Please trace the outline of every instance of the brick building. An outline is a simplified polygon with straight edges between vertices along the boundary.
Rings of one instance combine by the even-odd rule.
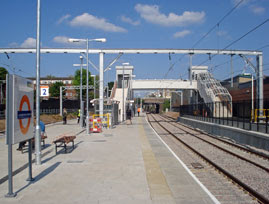
[[[49,87],[53,84],[57,82],[61,82],[65,85],[63,86],[72,86],[72,83],[73,77],[55,77],[51,78],[41,77],[40,80],[40,86],[49,86]],[[76,90],[73,89],[69,89],[65,91],[65,97],[68,99],[76,99],[77,97],[77,95]],[[30,78],[28,79],[33,80],[34,86],[36,83],[36,82],[35,78]]]

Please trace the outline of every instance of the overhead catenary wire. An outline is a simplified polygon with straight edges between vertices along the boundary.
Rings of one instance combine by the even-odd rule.
[[[217,27],[219,28],[219,26],[233,11],[244,1],[246,0],[242,0],[239,2],[230,10],[213,26],[210,30],[197,41],[192,47],[193,48],[197,45],[204,39]],[[168,70],[164,76],[165,79],[168,75],[168,74],[173,68],[177,62],[176,62],[171,65],[170,65]],[[184,55],[177,61],[179,62],[183,59],[185,55]],[[170,58],[170,53],[169,56]]]
[[[236,43],[241,40],[248,35],[256,30],[260,27],[267,23],[269,20],[269,19],[266,19],[266,20],[256,26],[244,34],[240,37],[229,44],[222,49],[221,49],[222,51],[226,49]],[[197,66],[200,66],[209,61],[209,59],[208,59],[204,61]],[[217,54],[213,55],[212,55],[211,59],[217,55]]]
[[[213,71],[211,72],[216,71],[214,70],[226,64],[230,63],[230,60],[226,60],[228,61],[225,61],[212,67],[210,71]],[[269,47],[269,44],[265,45],[261,47],[254,49],[257,50],[262,50]],[[237,57],[233,59],[234,61],[240,59],[240,57],[239,56],[235,56]]]
[[[241,1],[237,3],[234,7],[221,18],[211,29],[196,42],[192,47],[193,49],[196,46],[204,39],[217,27],[219,27],[219,26],[225,19],[227,17],[245,0],[241,0]]]

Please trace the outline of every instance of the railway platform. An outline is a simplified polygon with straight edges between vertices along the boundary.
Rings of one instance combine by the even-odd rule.
[[[57,124],[46,128],[48,137],[46,148],[42,150],[42,165],[38,165],[33,164],[33,176],[35,180],[31,182],[26,181],[28,174],[28,169],[23,167],[27,160],[27,154],[22,154],[16,151],[16,146],[13,147],[14,159],[13,163],[14,169],[17,173],[13,178],[13,183],[14,191],[18,195],[14,198],[6,198],[5,195],[8,191],[8,181],[4,179],[7,174],[7,150],[5,152],[4,139],[0,137],[0,144],[2,148],[0,156],[2,164],[0,168],[1,172],[0,177],[0,203],[111,203],[181,203],[202,204],[219,203],[217,199],[210,193],[165,144],[149,125],[146,120],[145,115],[132,118],[132,125],[121,124],[112,129],[104,129],[102,133],[97,133],[86,135],[74,121],[68,121],[68,125]],[[73,151],[71,147],[65,155],[64,150],[55,155],[53,140],[62,133],[71,133],[76,135],[75,146]]]

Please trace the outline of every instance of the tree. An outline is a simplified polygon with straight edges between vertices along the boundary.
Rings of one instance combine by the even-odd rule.
[[[0,80],[6,80],[6,76],[8,73],[8,72],[4,67],[0,67]]]
[[[110,90],[113,88],[114,84],[113,80],[112,82],[108,82],[109,91]]]
[[[170,100],[168,99],[167,98],[164,102],[163,107],[163,111],[167,110],[165,109],[168,108],[169,110],[170,106]]]
[[[75,71],[75,75],[73,80],[72,83],[75,86],[80,86],[80,69],[78,69]],[[82,69],[82,85],[86,85],[87,78],[86,74],[87,76],[87,71],[86,69]],[[91,77],[91,74],[89,71],[89,85],[94,85],[94,79],[95,78]],[[93,96],[93,91],[89,93],[89,98],[93,98],[94,94]],[[80,90],[78,89],[76,90],[78,97],[80,97]],[[86,96],[86,89],[83,89],[82,95]]]
[[[60,95],[60,86],[64,86],[63,82],[57,82],[51,85],[49,90],[50,92],[50,97],[59,97]]]
[[[3,98],[5,98],[5,94],[6,86],[4,82],[4,81],[1,80],[6,80],[6,74],[8,74],[8,72],[5,68],[1,67],[0,68],[0,104],[5,103],[5,99]]]
[[[48,79],[52,79],[57,78],[55,76],[51,75],[47,75],[46,78]]]

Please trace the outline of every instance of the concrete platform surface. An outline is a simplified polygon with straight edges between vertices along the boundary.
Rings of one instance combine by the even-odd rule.
[[[42,149],[42,165],[37,165],[33,164],[33,177],[36,179],[32,182],[26,181],[28,174],[28,170],[25,166],[27,162],[27,153],[22,154],[16,150],[17,144],[13,148],[13,171],[17,170],[17,174],[13,178],[13,191],[18,195],[14,198],[6,198],[5,195],[8,191],[8,181],[4,178],[7,174],[7,149],[4,138],[0,138],[0,160],[1,164],[0,171],[0,203],[88,203],[184,203],[199,204],[218,203],[218,201],[204,190],[192,177],[163,143],[151,128],[146,121],[144,115],[133,118],[132,125],[121,124],[112,129],[106,129],[101,133],[94,133],[87,136],[85,132],[79,133],[81,129],[76,123],[76,121],[68,121],[68,125],[57,124],[45,128],[48,135],[46,148]],[[71,147],[66,154],[62,151],[56,155],[52,142],[55,138],[64,133],[69,134],[78,134],[75,140],[75,148],[72,152]]]

